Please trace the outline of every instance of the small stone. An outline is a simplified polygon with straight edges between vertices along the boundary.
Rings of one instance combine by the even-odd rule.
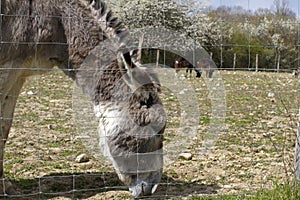
[[[74,140],[86,140],[90,139],[90,136],[86,136],[88,135],[84,136],[86,135],[82,135],[78,136],[75,136]]]
[[[192,154],[190,153],[181,153],[180,155],[179,153],[179,158],[182,159],[187,160],[191,160],[192,158]]]
[[[85,154],[80,154],[80,155],[76,157],[75,162],[80,163],[88,162],[89,161],[89,157]]]
[[[184,95],[185,93],[185,91],[183,90],[179,92],[180,95]]]
[[[272,98],[271,101],[273,103],[277,102],[276,101],[275,98]]]
[[[29,95],[33,95],[36,94],[32,91],[28,91],[27,94]]]
[[[270,98],[272,98],[276,95],[274,93],[270,92],[269,91],[268,96]]]

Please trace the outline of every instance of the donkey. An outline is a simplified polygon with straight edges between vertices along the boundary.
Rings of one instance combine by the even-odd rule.
[[[206,73],[206,78],[212,78],[214,70],[214,64],[212,60],[210,59],[201,59],[203,60],[199,60],[197,63],[198,68],[202,70],[200,71],[205,71]]]
[[[26,77],[49,71],[54,66],[58,66],[65,74],[73,79],[94,104],[95,116],[99,118],[99,142],[104,154],[109,157],[121,181],[126,185],[135,197],[154,193],[162,175],[163,155],[162,156],[163,136],[166,120],[162,103],[158,95],[160,91],[160,85],[155,73],[144,67],[135,56],[133,49],[126,51],[126,39],[128,35],[123,24],[116,19],[101,0],[51,0],[45,1],[25,0],[21,3],[15,0],[1,0],[1,20],[0,79],[0,175],[3,184],[0,184],[0,193],[9,194],[14,192],[11,183],[5,179],[3,170],[4,160],[4,150],[13,119],[13,115],[17,99]]]
[[[176,74],[175,75],[177,76],[179,71],[183,68],[186,69],[186,77],[188,77],[188,71],[189,73],[189,77],[193,76],[192,75],[192,70],[194,69],[196,73],[196,77],[199,78],[200,78],[202,73],[201,72],[198,68],[194,66],[185,59],[181,57],[178,57],[175,61],[174,66]]]

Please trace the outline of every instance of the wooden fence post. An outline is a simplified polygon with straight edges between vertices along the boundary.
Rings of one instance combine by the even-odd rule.
[[[159,60],[160,52],[158,48],[157,51],[157,56],[156,65],[158,68]]]
[[[137,55],[137,59],[140,63],[141,62],[142,52],[142,47],[144,39],[144,33],[140,36],[139,40],[138,51]]]
[[[300,107],[299,109],[299,113],[297,127],[297,134],[295,148],[295,168],[294,175],[296,180],[300,180]]]
[[[256,72],[258,72],[258,54],[256,54]]]
[[[236,64],[236,53],[234,53],[233,64],[233,70],[235,70]]]
[[[277,72],[279,72],[280,68],[280,54],[278,55],[277,68]]]

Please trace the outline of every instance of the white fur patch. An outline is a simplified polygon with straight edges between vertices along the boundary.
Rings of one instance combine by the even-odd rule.
[[[96,116],[96,117],[100,118],[102,113],[104,112],[100,109],[103,107],[99,104],[100,105],[95,105],[94,108],[94,112]]]
[[[99,143],[100,147],[103,152],[103,155],[111,159],[112,160],[111,156],[110,151],[107,144],[107,137],[116,132],[116,131],[119,127],[120,121],[122,119],[121,112],[120,114],[121,107],[118,106],[114,104],[102,104],[100,103],[99,105],[95,105],[94,108],[94,112],[95,114],[99,119],[98,134],[100,139]]]

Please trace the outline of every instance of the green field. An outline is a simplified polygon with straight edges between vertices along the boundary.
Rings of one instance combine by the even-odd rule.
[[[299,80],[292,77],[290,73],[245,72],[241,71],[220,71],[226,97],[226,118],[218,136],[214,135],[216,142],[208,152],[202,154],[203,143],[207,137],[207,131],[219,121],[212,118],[212,103],[207,85],[211,83],[207,80],[191,78],[184,80],[196,96],[197,100],[192,109],[198,110],[197,117],[199,122],[196,128],[197,134],[185,146],[179,147],[179,151],[189,152],[193,157],[189,160],[184,160],[174,157],[173,162],[165,165],[163,178],[159,187],[153,198],[158,199],[300,199],[299,188],[294,185],[293,175],[295,138],[297,127],[297,116],[300,103]],[[77,137],[76,122],[72,108],[72,99],[74,83],[60,71],[54,70],[42,76],[29,78],[23,89],[16,108],[14,122],[6,148],[5,161],[5,174],[7,178],[12,180],[20,196],[14,198],[27,199],[47,198],[58,199],[82,198],[95,199],[130,199],[130,194],[119,180],[109,162],[99,160],[94,158]],[[181,131],[180,116],[183,114],[177,92],[165,87],[161,95],[167,112],[168,122],[166,133],[166,145],[176,139],[176,134]],[[75,157],[83,152],[91,157],[90,161],[85,163],[75,163]],[[176,84],[178,80],[174,79],[172,84]]]

